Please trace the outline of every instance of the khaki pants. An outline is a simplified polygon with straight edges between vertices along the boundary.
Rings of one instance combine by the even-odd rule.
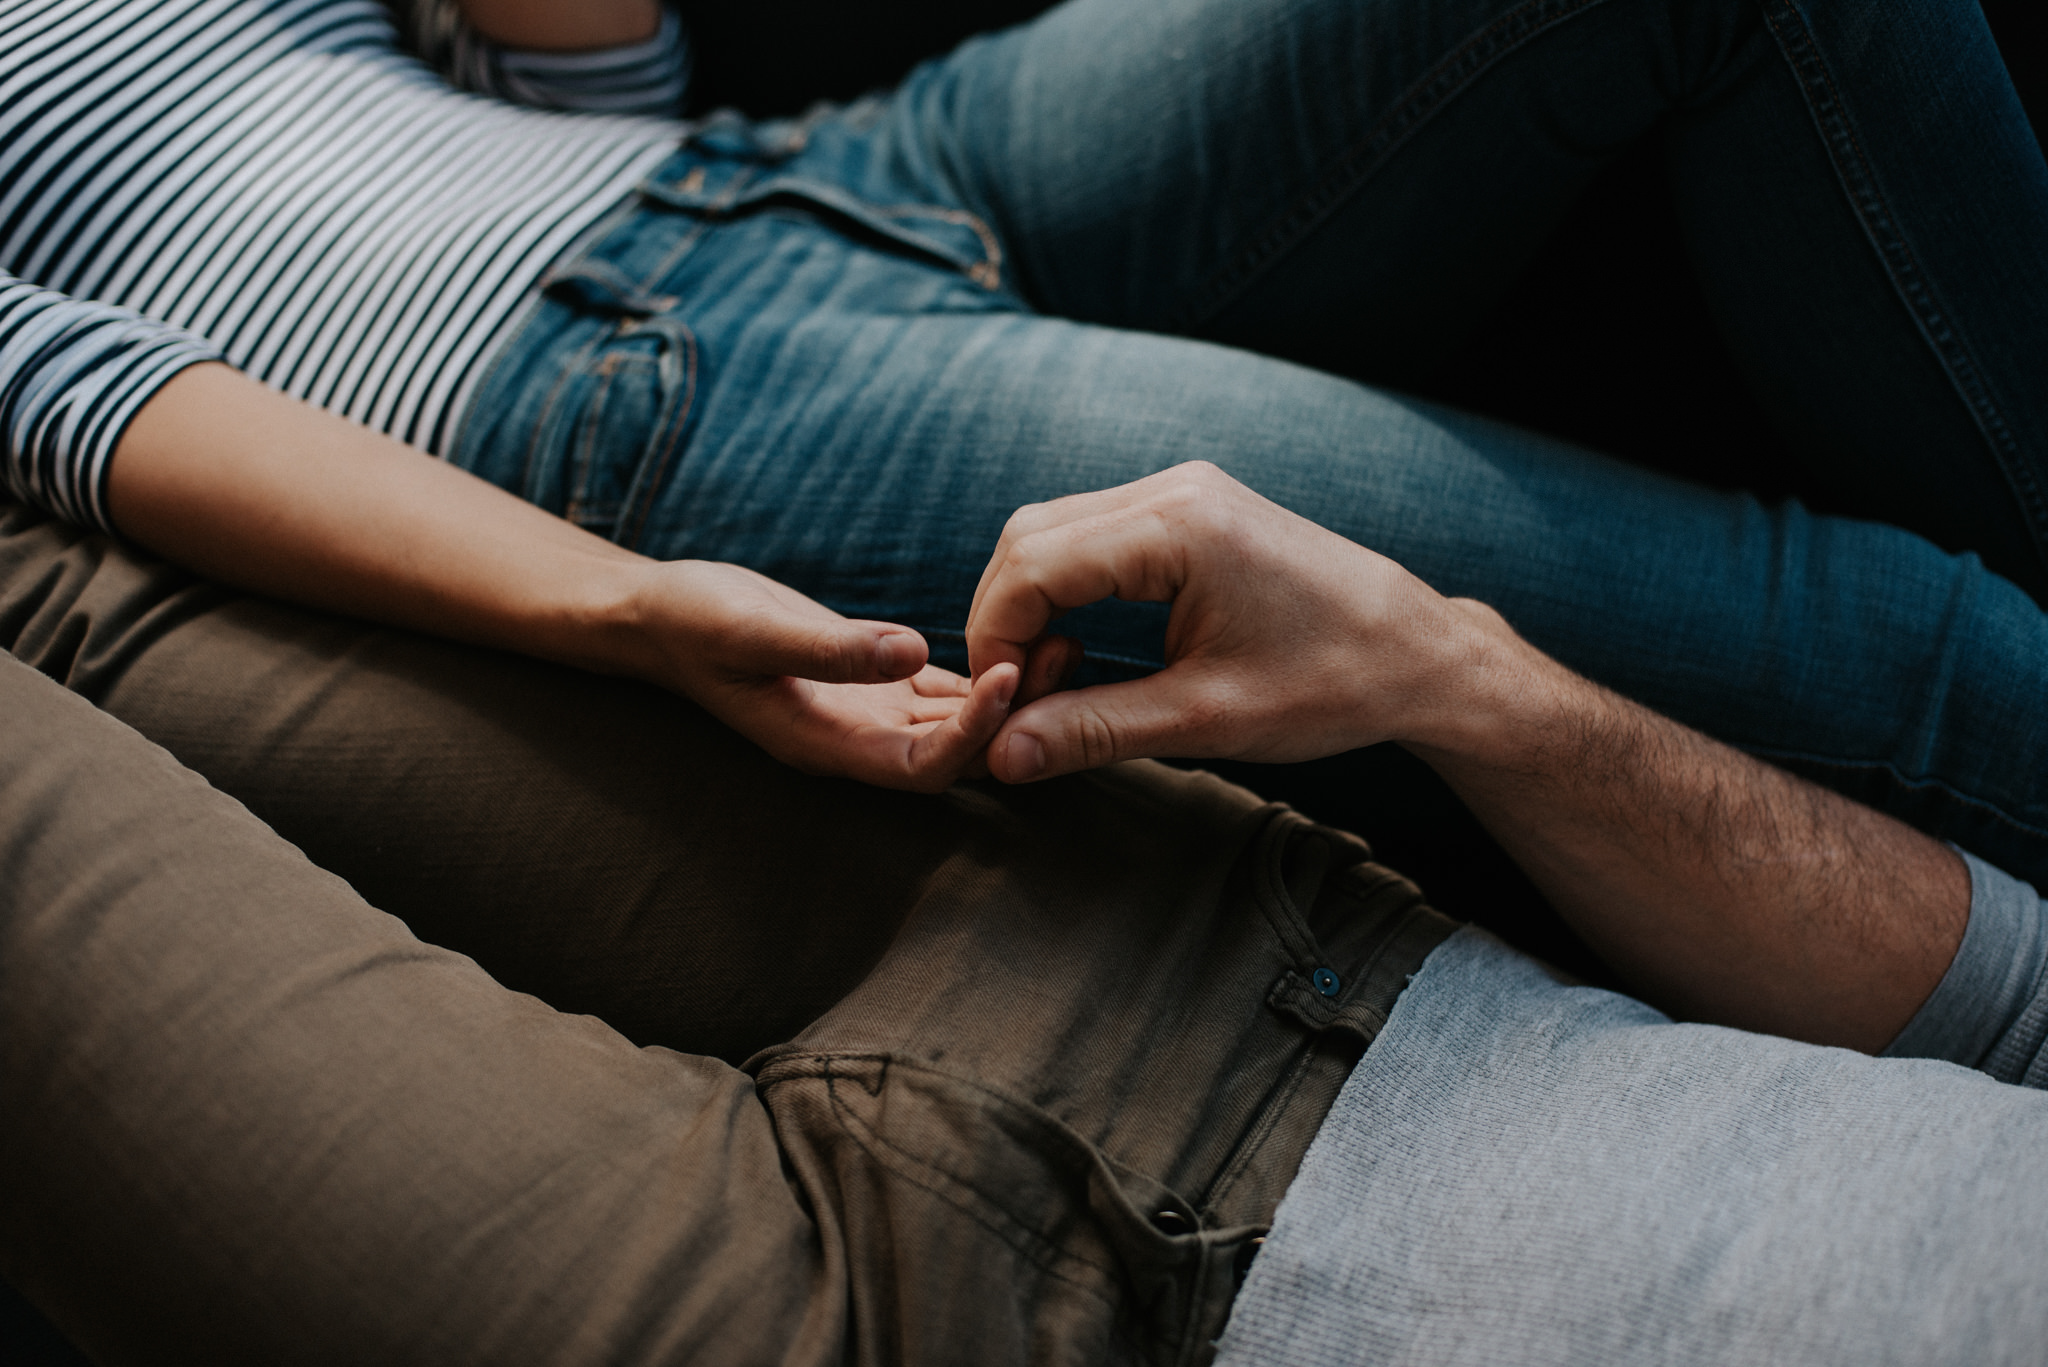
[[[1451,927],[1356,842],[1209,777],[1140,764],[1018,791],[968,785],[934,798],[881,793],[786,771],[682,701],[650,689],[310,614],[207,587],[105,541],[0,509],[0,645],[0,758],[0,1269],[102,1362],[1182,1363],[1206,1361],[1260,1235],[1338,1089],[1407,977]]]

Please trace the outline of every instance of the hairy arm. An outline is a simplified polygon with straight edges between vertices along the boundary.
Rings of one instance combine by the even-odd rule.
[[[1011,522],[979,588],[968,634],[976,669],[1021,666],[1026,699],[990,746],[995,776],[1019,782],[1140,755],[1298,760],[1393,739],[1439,770],[1582,935],[1648,999],[1687,1017],[1875,1051],[1889,1043],[1939,983],[1961,940],[1971,905],[1968,872],[1953,852],[1898,822],[1711,741],[1578,677],[1522,640],[1488,607],[1442,597],[1396,565],[1258,497],[1210,466],[1185,466],[1121,488],[1021,510]],[[1144,680],[1039,696],[1074,648],[1044,631],[1060,612],[1110,596],[1172,603],[1165,670]]]
[[[1450,604],[1468,618],[1470,658],[1453,712],[1403,742],[1445,777],[1584,939],[1643,995],[1678,1015],[1872,1052],[1882,1050],[1933,992],[1956,953],[1969,918],[1971,887],[1967,870],[1953,850],[1888,817],[1711,740],[1572,674],[1521,640],[1492,612],[1473,604]]]
[[[659,684],[691,697],[780,758],[801,768],[905,788],[940,789],[975,760],[1003,715],[1016,679],[1014,670],[971,691],[963,680],[926,665],[927,644],[909,628],[847,619],[785,587],[737,566],[701,561],[659,562],[598,538],[462,471],[346,420],[288,398],[223,365],[206,363],[180,372],[141,408],[114,452],[107,490],[109,516],[124,535],[177,562],[222,581],[302,603]]]

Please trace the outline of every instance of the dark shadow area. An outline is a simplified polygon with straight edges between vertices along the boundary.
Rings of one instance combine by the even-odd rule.
[[[697,56],[688,105],[693,113],[731,106],[758,117],[794,114],[818,100],[841,101],[897,82],[916,62],[944,53],[974,33],[1003,28],[1051,8],[1047,0],[968,0],[964,3],[941,3],[937,0],[780,0],[736,5],[715,0],[669,0],[687,20]]]
[[[89,1367],[89,1360],[68,1342],[54,1326],[12,1286],[0,1280],[0,1360],[12,1367]]]
[[[2048,7],[2039,0],[1981,0],[1981,7],[1999,43],[2009,71],[2038,137],[2048,117]]]

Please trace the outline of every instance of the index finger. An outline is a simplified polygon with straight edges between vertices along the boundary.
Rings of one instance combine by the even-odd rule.
[[[998,568],[1018,541],[1059,526],[1091,519],[1140,504],[1164,486],[1187,480],[1205,462],[1193,462],[1158,471],[1131,482],[1106,489],[1082,492],[1020,507],[1011,515],[978,582],[970,607],[969,622],[974,621]],[[970,672],[978,674],[981,668],[970,647]]]
[[[1185,558],[1179,541],[1156,512],[1146,508],[1115,507],[1100,515],[1047,527],[1011,541],[990,564],[966,631],[971,667],[978,672],[998,663],[1025,664],[1029,646],[1059,613],[1111,597],[1137,601],[1170,601],[1185,581]]]

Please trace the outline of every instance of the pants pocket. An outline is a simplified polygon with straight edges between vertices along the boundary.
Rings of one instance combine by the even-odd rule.
[[[641,196],[652,202],[715,221],[782,206],[806,210],[844,232],[908,253],[963,274],[985,289],[997,290],[1002,284],[1003,253],[995,233],[982,219],[967,210],[923,203],[878,204],[824,180],[778,172],[751,179],[752,167],[732,175],[731,168],[705,169],[671,182],[652,180],[639,186]]]
[[[698,344],[687,324],[667,314],[618,315],[604,335],[563,371],[535,428],[526,470],[523,496],[586,529],[624,545],[632,545],[641,532],[648,511],[679,450],[693,408],[698,368]]]

